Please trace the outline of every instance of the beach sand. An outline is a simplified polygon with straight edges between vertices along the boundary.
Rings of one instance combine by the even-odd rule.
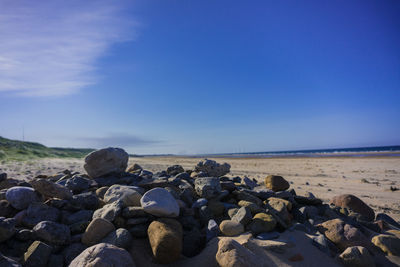
[[[400,188],[400,157],[326,157],[324,158],[209,158],[221,163],[228,162],[231,166],[230,176],[236,176],[254,178],[263,184],[263,178],[270,174],[281,175],[291,183],[291,187],[300,195],[310,192],[327,202],[335,195],[346,194],[355,194],[374,209],[376,213],[384,212],[400,222],[400,191],[391,191],[390,186]],[[0,172],[7,172],[9,178],[25,179],[29,180],[39,174],[54,174],[65,169],[84,173],[83,166],[83,160],[73,159],[42,159],[23,162],[8,162],[0,165]],[[146,169],[154,172],[165,170],[169,165],[180,164],[186,169],[192,169],[202,158],[167,156],[169,157],[136,157],[130,158],[130,164],[137,163]]]

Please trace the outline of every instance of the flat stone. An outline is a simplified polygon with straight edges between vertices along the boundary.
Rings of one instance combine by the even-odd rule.
[[[164,217],[175,217],[179,216],[179,206],[176,200],[166,189],[162,188],[155,188],[146,192],[143,196],[140,201],[144,211],[155,216]]]
[[[54,183],[49,180],[45,179],[36,179],[36,180],[29,181],[33,188],[44,196],[53,198],[66,199],[71,199],[73,194],[72,194],[71,190],[64,186],[59,184]]]

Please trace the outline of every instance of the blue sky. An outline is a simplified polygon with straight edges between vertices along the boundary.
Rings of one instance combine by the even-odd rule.
[[[400,145],[400,1],[152,1],[30,1],[0,0],[0,136],[21,140],[23,128],[26,140],[37,141],[49,146],[90,147],[120,146],[132,153],[218,153],[388,145]]]

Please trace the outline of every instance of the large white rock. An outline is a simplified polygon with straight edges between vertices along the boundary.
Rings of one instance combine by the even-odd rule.
[[[134,186],[130,186],[122,185],[114,184],[116,185],[113,185],[108,189],[104,195],[103,200],[107,203],[111,203],[120,200],[122,201],[125,207],[130,206],[140,206],[140,200],[143,196],[136,190]]]
[[[175,217],[179,216],[179,206],[175,198],[171,194],[170,192],[163,188],[155,188],[146,192],[143,196],[140,201],[144,211],[150,214],[161,217]]]
[[[95,178],[109,174],[114,173],[120,173],[125,171],[127,167],[129,156],[127,152],[120,148],[115,148],[109,147],[92,152],[85,157],[85,162],[84,167],[86,171],[91,178]]]
[[[125,250],[117,247],[113,245],[104,243],[101,243],[90,247],[86,249],[80,254],[70,263],[69,267],[95,266],[107,266],[130,267],[134,267],[136,266],[129,253]]]

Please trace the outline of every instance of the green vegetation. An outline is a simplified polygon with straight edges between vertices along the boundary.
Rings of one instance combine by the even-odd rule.
[[[14,140],[7,139],[0,136],[0,160],[5,160],[7,161],[11,160],[22,161],[31,159],[44,158],[81,158],[94,150],[92,149],[87,149],[65,148],[53,148],[47,147],[41,144],[33,142],[26,142]]]

